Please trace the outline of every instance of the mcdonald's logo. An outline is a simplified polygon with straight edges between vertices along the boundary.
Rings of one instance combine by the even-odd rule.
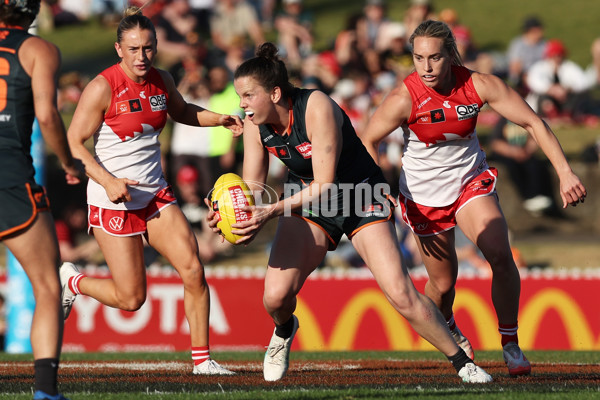
[[[297,341],[301,350],[310,351],[336,351],[357,349],[355,342],[359,329],[369,329],[361,325],[367,311],[373,311],[381,321],[387,343],[381,343],[381,349],[398,350],[436,350],[433,346],[415,333],[409,323],[393,308],[380,290],[376,288],[366,288],[357,292],[345,302],[332,326],[330,338],[325,337],[317,315],[302,298],[298,297],[296,313],[300,321],[302,329],[298,331]],[[557,312],[562,325],[552,328],[565,330],[570,350],[600,350],[600,335],[596,336],[582,307],[567,291],[552,287],[535,292],[526,302],[521,303],[519,319],[519,341],[522,349],[533,349],[537,338],[549,335],[547,331],[542,329],[542,321],[548,312]],[[489,292],[481,293],[465,288],[457,288],[454,308],[455,312],[467,312],[475,328],[474,338],[479,350],[497,350],[501,347],[495,310],[489,300]],[[590,305],[589,310],[596,308]]]

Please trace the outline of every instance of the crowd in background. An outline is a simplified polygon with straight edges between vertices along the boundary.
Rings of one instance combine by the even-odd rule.
[[[338,102],[348,115],[359,135],[373,111],[392,88],[406,77],[413,69],[408,39],[416,26],[426,19],[440,19],[452,27],[464,64],[472,69],[500,76],[520,92],[534,110],[552,123],[599,125],[600,117],[600,38],[590,45],[593,63],[585,68],[570,60],[568,50],[560,39],[546,37],[542,20],[533,15],[522,20],[522,33],[513,39],[505,52],[484,52],[479,49],[455,9],[435,9],[432,0],[411,0],[402,21],[389,18],[386,0],[364,0],[364,6],[357,14],[348,16],[345,26],[324,50],[315,49],[314,16],[301,0],[156,0],[145,6],[144,13],[155,23],[159,48],[157,66],[170,71],[186,99],[217,112],[243,116],[232,82],[233,71],[244,60],[253,56],[255,47],[272,37],[297,86],[322,90]],[[165,171],[177,194],[183,210],[197,233],[203,259],[209,263],[217,257],[228,254],[231,249],[203,226],[206,211],[203,202],[214,182],[224,172],[239,172],[242,150],[241,141],[233,139],[228,131],[221,128],[200,128],[171,124],[170,136],[163,137]],[[523,201],[524,208],[533,214],[561,218],[561,212],[554,199],[552,184],[545,161],[537,158],[537,146],[525,130],[498,118],[494,111],[483,109],[478,120],[490,128],[489,155],[491,161],[504,164]],[[108,23],[119,19],[125,2],[121,0],[46,0],[38,22],[39,29],[56,29],[97,17]],[[58,207],[57,224],[64,260],[85,263],[98,262],[99,250],[85,239],[85,210],[72,205],[85,206],[85,194],[71,193],[69,197],[72,201]],[[396,196],[404,133],[399,129],[382,142],[380,164]],[[61,111],[71,113],[88,78],[72,72],[61,76],[59,99]],[[398,222],[403,251],[410,265],[419,264],[405,227]],[[485,260],[471,251],[472,247],[465,242],[464,259],[472,266],[487,271]],[[270,171],[274,187],[281,181],[282,170],[275,167]],[[349,264],[360,265],[350,254],[343,256]],[[133,0],[128,3],[141,6],[147,2]],[[344,255],[343,244],[336,255]],[[54,190],[64,196],[62,188]]]

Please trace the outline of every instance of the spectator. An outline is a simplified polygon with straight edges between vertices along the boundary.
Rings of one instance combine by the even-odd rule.
[[[404,24],[406,28],[407,35],[410,36],[419,24],[426,20],[431,19],[436,19],[433,5],[431,0],[411,0],[409,8],[406,11],[404,17]]]
[[[217,51],[217,56],[223,57],[228,51],[233,42],[241,37],[245,42],[248,37],[255,47],[259,45],[265,41],[263,30],[255,10],[246,0],[220,0],[216,5],[210,21],[211,39]]]
[[[402,23],[394,22],[388,24],[383,28],[379,37],[377,47],[379,51],[383,66],[385,70],[393,72],[396,76],[398,80],[402,80],[413,70],[412,55],[406,41],[406,29]]]
[[[519,126],[502,118],[492,130],[490,144],[491,155],[490,160],[503,164],[506,168],[510,177],[522,199],[524,208],[535,216],[547,215],[560,216],[561,212],[553,197],[553,185],[550,173],[545,163],[537,155],[538,146],[526,130]]]
[[[524,85],[526,80],[525,75],[531,66],[536,62],[544,58],[545,43],[544,34],[544,27],[541,21],[535,16],[530,16],[525,19],[522,26],[522,33],[510,42],[507,50],[509,83],[522,94],[526,94],[527,89]]]
[[[189,0],[190,10],[195,17],[198,23],[197,30],[204,40],[205,39],[210,38],[210,17],[211,17],[213,8],[216,6],[217,0]]]
[[[236,171],[236,152],[238,141],[233,138],[229,130],[224,131],[213,127],[194,127],[175,122],[173,126],[173,134],[171,143],[172,167],[176,174],[186,165],[193,165],[199,174],[198,183],[199,196],[206,197],[216,179],[223,173]],[[239,102],[226,68],[221,66],[209,69],[206,82],[190,82],[184,81],[180,88],[185,95],[184,99],[197,105],[213,110],[230,110],[232,114],[241,114],[238,106]]]
[[[377,38],[380,30],[388,21],[386,14],[387,12],[385,0],[367,0],[363,12],[364,17],[359,20],[357,24],[357,44],[360,51],[362,52],[374,49]]]
[[[203,199],[205,196],[200,192],[199,177],[199,172],[193,165],[185,165],[179,169],[176,178],[176,191],[177,199],[182,211],[186,217],[190,224],[198,242],[198,246],[199,254],[202,260],[207,263],[215,259],[217,254],[232,250],[231,245],[212,233],[208,227],[205,218],[208,210],[205,205]]]
[[[357,13],[349,16],[347,19],[345,28],[336,35],[334,47],[334,53],[338,63],[344,71],[354,69],[366,69],[361,52],[358,46],[358,33],[357,29],[359,22],[365,16],[361,13]]]
[[[283,11],[276,16],[274,23],[278,38],[278,45],[281,56],[293,67],[298,68],[304,58],[308,56],[311,52],[314,39],[312,31],[313,23],[313,17],[311,13],[304,10],[302,0],[283,0]]]
[[[173,122],[172,134],[170,146],[171,160],[170,169],[175,173],[173,177],[178,176],[180,170],[185,166],[191,166],[196,169],[198,189],[201,196],[205,197],[212,187],[215,178],[211,171],[211,168],[208,160],[209,154],[209,127],[194,127],[176,122]],[[205,80],[191,75],[186,75],[178,87],[184,98],[188,102],[195,104],[204,108],[208,108],[210,96],[208,84]]]
[[[70,262],[78,264],[97,264],[102,257],[98,244],[93,238],[87,235],[87,209],[70,204],[63,208],[60,217],[55,220],[55,224],[61,259],[65,262]]]
[[[188,55],[197,53],[195,47],[200,40],[197,31],[198,22],[191,10],[187,0],[170,0],[165,5],[160,14],[157,16],[155,26],[158,44],[160,48],[160,52],[157,57],[158,66],[168,69],[180,61]]]
[[[583,69],[574,62],[566,58],[567,52],[563,43],[559,39],[548,40],[544,54],[544,59],[537,62],[531,66],[527,74],[527,85],[531,92],[528,97],[528,102],[536,112],[547,118],[566,117],[570,119],[577,118],[581,113],[578,106],[582,104],[583,98],[582,92],[586,89],[586,78]]]
[[[592,58],[591,64],[586,68],[585,72],[587,84],[587,89],[585,95],[585,100],[582,105],[582,112],[585,117],[585,121],[588,125],[597,126],[600,118],[600,37],[593,40],[590,51]]]

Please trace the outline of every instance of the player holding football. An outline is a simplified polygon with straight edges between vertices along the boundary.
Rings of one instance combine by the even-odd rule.
[[[178,91],[170,74],[152,66],[157,50],[156,33],[152,22],[135,7],[129,7],[118,27],[115,48],[121,61],[105,70],[88,84],[81,97],[68,132],[68,140],[74,155],[83,161],[87,175],[91,178],[88,183],[89,228],[98,241],[112,275],[112,279],[96,279],[80,274],[72,264],[66,263],[61,267],[60,275],[64,290],[63,305],[67,317],[77,294],[88,295],[109,306],[130,311],[138,310],[146,300],[146,271],[143,256],[143,235],[151,246],[164,256],[178,272],[184,284],[184,307],[190,330],[194,374],[232,374],[209,357],[209,292],[198,250],[197,240],[163,175],[158,137],[169,116],[177,122],[195,126],[226,126],[238,137],[242,132],[242,122],[239,117],[214,113],[186,102]],[[92,156],[84,144],[93,135],[96,157]]]
[[[378,160],[378,146],[382,139],[399,126],[407,126],[400,182],[400,202],[403,218],[413,231],[429,276],[425,292],[441,310],[457,342],[472,356],[472,346],[456,326],[452,312],[458,268],[454,239],[454,228],[457,224],[468,238],[479,247],[492,269],[492,299],[498,319],[504,358],[510,375],[530,374],[531,365],[518,346],[517,324],[520,290],[520,277],[509,247],[507,224],[500,208],[495,189],[497,175],[495,169],[488,167],[484,153],[479,144],[475,129],[479,110],[486,103],[503,116],[526,129],[532,136],[550,160],[560,178],[560,193],[565,207],[583,202],[586,196],[586,189],[571,169],[555,136],[546,123],[539,118],[518,94],[497,77],[468,70],[462,64],[452,32],[445,23],[437,21],[425,21],[415,30],[410,39],[413,51],[414,72],[395,88],[375,112],[361,138],[372,156]]]
[[[465,382],[491,382],[491,376],[472,362],[454,340],[441,314],[427,297],[418,293],[401,261],[391,210],[392,205],[383,192],[371,193],[363,203],[354,188],[359,184],[372,188],[386,185],[381,171],[358,138],[347,116],[336,103],[321,91],[294,88],[289,82],[285,64],[277,56],[277,47],[270,42],[259,46],[256,56],[240,65],[235,72],[234,85],[240,99],[240,107],[245,110],[243,178],[254,192],[259,192],[267,180],[269,152],[280,158],[290,170],[287,185],[303,189],[275,204],[247,207],[253,213],[250,221],[237,223],[233,232],[246,236],[237,243],[248,243],[269,219],[279,217],[277,233],[273,243],[265,279],[264,306],[273,319],[275,328],[264,359],[264,378],[268,381],[277,381],[285,375],[289,365],[289,352],[300,321],[295,317],[296,297],[308,276],[317,268],[329,250],[335,249],[343,234],[347,235],[372,272],[380,287],[396,310],[407,319],[418,333],[447,356]],[[328,216],[314,204],[309,210],[303,210],[303,205],[326,198],[325,192],[338,184],[353,187],[347,193],[331,201],[335,215]],[[209,223],[216,232],[217,215],[209,212]],[[348,212],[341,206],[344,200],[353,205]],[[354,204],[361,204],[365,212],[360,213],[355,210]]]

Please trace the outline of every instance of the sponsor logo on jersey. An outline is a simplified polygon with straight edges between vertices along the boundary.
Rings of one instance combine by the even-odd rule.
[[[124,89],[119,92],[116,96],[116,98],[119,98],[126,93],[129,89],[130,88],[126,87]]]
[[[146,99],[145,91],[141,91],[139,94],[139,95],[142,99]]]
[[[472,104],[470,105],[461,105],[455,106],[456,111],[458,118],[459,122],[460,121],[478,116],[479,110],[478,105],[476,104]]]
[[[420,109],[421,108],[431,100],[431,97],[428,97],[428,98],[421,102],[417,107],[417,109]]]
[[[291,157],[288,147],[285,145],[282,146],[266,147],[267,151],[269,152],[280,159],[290,159]]]
[[[161,95],[150,96],[149,100],[151,107],[152,112],[167,110],[166,96],[163,94],[159,94]]]
[[[295,145],[296,150],[302,155],[304,159],[310,159],[312,155],[312,144],[309,142],[305,142],[301,144],[296,146]]]
[[[446,121],[444,110],[442,108],[424,112],[417,114],[417,119],[416,123],[421,124],[426,124],[437,123]]]
[[[130,99],[132,100],[127,100],[119,102],[116,103],[116,114],[123,114],[127,113],[140,112],[142,111],[142,107],[140,99]]]
[[[451,107],[448,100],[447,100],[443,102],[443,107],[446,108],[451,108]]]
[[[11,115],[9,114],[0,114],[0,122],[9,122],[11,119]]]
[[[371,204],[363,208],[364,217],[387,217],[387,213],[384,210],[384,206],[381,204],[377,203],[375,204]]]
[[[262,139],[264,143],[265,142],[266,143],[267,142],[274,137],[274,135],[271,135],[267,136],[268,137]]]

